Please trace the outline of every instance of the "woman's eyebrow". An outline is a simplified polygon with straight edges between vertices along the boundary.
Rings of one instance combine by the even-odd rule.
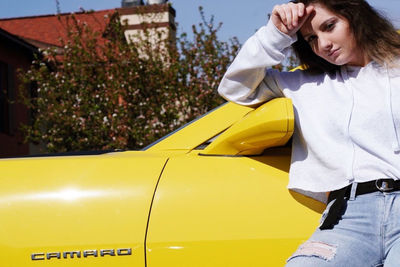
[[[322,31],[325,30],[328,24],[333,22],[336,21],[336,17],[330,17],[320,24],[319,29],[320,30]]]
[[[337,18],[335,17],[330,17],[321,23],[318,28],[319,28],[320,31],[324,31],[329,23],[335,22]],[[304,34],[302,33],[303,38],[306,39],[310,36],[314,34],[314,32],[311,27],[307,27],[304,31],[307,32]]]

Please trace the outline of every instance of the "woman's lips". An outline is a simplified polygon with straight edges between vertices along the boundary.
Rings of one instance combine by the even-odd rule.
[[[338,55],[340,48],[336,49],[332,51],[327,55],[330,57],[334,57]]]

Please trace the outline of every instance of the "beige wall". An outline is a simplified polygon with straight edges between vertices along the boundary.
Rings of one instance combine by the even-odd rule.
[[[162,40],[169,38],[170,40],[175,38],[176,33],[175,24],[175,10],[167,4],[159,4],[161,5],[140,6],[132,8],[119,9],[121,21],[127,28],[125,32],[125,36],[129,42],[145,37],[144,30],[147,29],[151,43],[157,43],[157,42],[160,35]]]

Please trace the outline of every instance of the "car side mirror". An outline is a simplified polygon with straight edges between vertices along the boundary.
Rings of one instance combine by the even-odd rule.
[[[203,150],[201,154],[206,155],[257,155],[262,153],[266,148],[284,145],[289,140],[293,133],[294,127],[294,116],[292,102],[289,98],[276,98],[262,105],[249,113],[221,134],[210,144]]]

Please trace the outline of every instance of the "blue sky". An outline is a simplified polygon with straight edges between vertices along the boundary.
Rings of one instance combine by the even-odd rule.
[[[197,24],[200,20],[198,6],[203,6],[207,17],[214,15],[216,22],[223,22],[223,26],[220,31],[220,38],[227,41],[230,37],[237,36],[242,43],[255,32],[256,29],[266,23],[267,19],[267,14],[270,13],[274,5],[283,3],[286,1],[276,0],[249,0],[245,1],[233,0],[170,0],[177,12],[176,22],[179,22],[178,31],[190,33],[192,24]],[[0,0],[0,18],[40,15],[56,13],[56,0]],[[59,0],[61,12],[71,12],[78,11],[81,7],[87,10],[93,9],[97,10],[115,8],[121,6],[121,0]],[[384,12],[393,22],[400,29],[400,7],[399,0],[367,0],[371,5]]]

